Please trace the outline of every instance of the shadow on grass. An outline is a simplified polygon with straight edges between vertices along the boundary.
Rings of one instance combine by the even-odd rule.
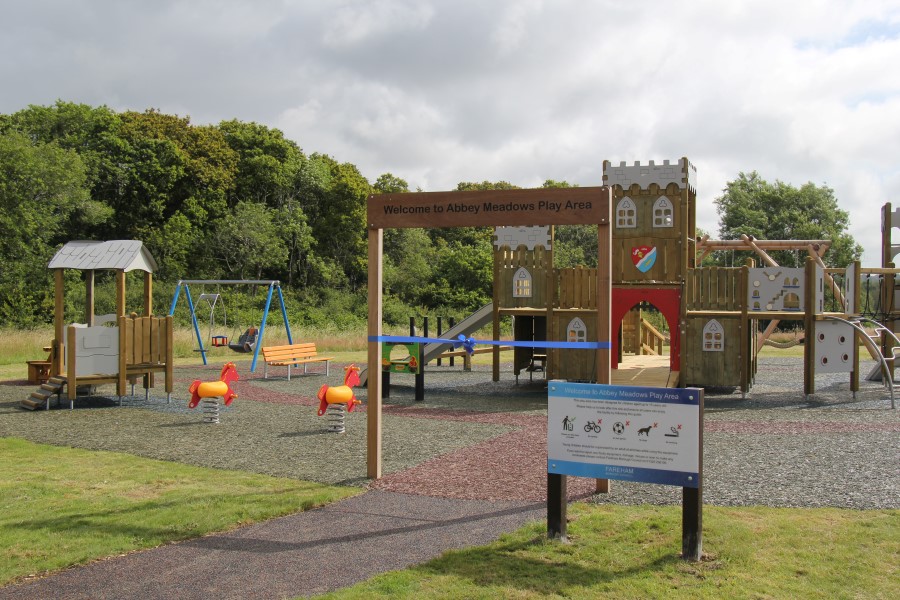
[[[248,506],[258,502],[262,497],[284,495],[280,490],[239,494],[228,494],[227,499],[217,492],[177,500],[156,500],[133,503],[124,506],[98,505],[97,509],[90,512],[74,512],[49,516],[34,515],[29,519],[0,526],[0,530],[11,532],[35,531],[40,533],[48,531],[65,531],[67,536],[85,535],[94,538],[100,534],[104,537],[140,540],[186,540],[222,528],[223,522],[210,522],[204,526],[198,526],[198,519],[187,519],[182,527],[174,524],[164,516],[169,511],[182,511],[193,506],[200,512],[206,507],[227,502],[236,506]],[[309,510],[321,504],[321,499],[315,493],[312,498],[296,503],[296,498],[284,502],[291,509],[275,511],[280,514]],[[248,518],[247,514],[234,515],[234,521],[246,523]],[[271,514],[262,514],[251,517],[255,520],[272,518]],[[162,519],[158,527],[149,524],[155,518]]]
[[[681,562],[675,554],[661,556],[649,554],[644,559],[632,559],[621,563],[621,569],[610,563],[573,560],[563,545],[563,552],[555,552],[552,546],[559,546],[561,542],[551,541],[538,535],[528,540],[518,540],[495,544],[489,547],[450,552],[413,570],[431,577],[449,576],[471,582],[474,586],[499,589],[516,589],[524,592],[556,597],[561,594],[567,596],[581,588],[586,590],[636,576],[645,577],[650,573],[664,571],[668,566]],[[544,546],[549,547],[546,553],[539,551]]]

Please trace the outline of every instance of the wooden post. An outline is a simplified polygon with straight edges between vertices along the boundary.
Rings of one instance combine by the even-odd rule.
[[[547,523],[548,537],[552,539],[558,539],[564,541],[567,539],[567,480],[565,475],[548,473],[547,478]]]
[[[144,299],[143,297],[144,305],[144,316],[151,316],[153,313],[153,306],[152,308],[153,298],[152,294],[153,288],[153,274],[150,272],[144,272]]]
[[[174,387],[174,376],[173,367],[174,363],[173,330],[174,332],[173,318],[170,314],[165,317],[165,332],[166,346],[165,359],[166,363],[165,368],[165,389],[168,394],[172,394]]]
[[[694,488],[683,487],[682,520],[682,559],[690,561],[700,561],[702,553],[702,487]]]
[[[450,317],[448,321],[449,329],[452,329],[455,325],[455,319],[454,317]],[[454,357],[450,355],[449,362],[449,366],[454,368],[455,364]],[[498,375],[499,377],[499,372]]]
[[[64,278],[64,269],[55,269],[54,275],[55,287],[54,322],[54,338],[51,351],[51,375],[57,375],[61,376],[65,374],[65,342],[64,313],[64,297],[65,293]]]
[[[852,267],[847,270],[851,271],[855,280],[852,287],[853,293],[851,297],[847,298],[847,305],[846,313],[850,315],[858,315],[860,304],[861,265],[859,260],[852,262]],[[850,388],[854,395],[859,391],[859,342],[858,333],[855,329],[853,332],[853,345],[852,359],[854,367],[850,377]],[[848,275],[845,273],[845,282]]]
[[[816,282],[816,266],[812,257],[807,257],[806,261],[805,282],[806,304],[804,318],[804,394],[808,397],[814,394],[815,384],[815,358],[816,314],[815,310]]]
[[[378,375],[381,363],[380,350],[380,343],[372,340],[382,336],[382,308],[383,294],[382,290],[383,268],[382,262],[383,252],[383,230],[370,225],[368,235],[368,303],[369,307],[368,318],[368,361],[369,375],[367,379],[368,398],[367,403],[367,478],[380,479],[382,475],[382,412],[381,379]]]
[[[119,362],[117,382],[117,394],[120,398],[126,395],[127,386],[127,378],[128,352],[132,349],[128,347],[129,340],[134,344],[134,336],[128,336],[128,328],[134,329],[134,320],[120,314],[118,317],[119,333]],[[117,284],[119,274],[117,272]],[[125,272],[121,272],[123,276]]]
[[[612,204],[611,189],[607,188],[607,211],[597,228],[598,232],[597,294],[597,341],[611,343],[611,329],[612,282],[611,278],[612,264],[612,235],[611,218]],[[611,358],[611,349],[601,349],[597,349],[597,383],[610,384]],[[609,479],[597,479],[595,483],[595,489],[597,493],[610,493],[611,487]]]
[[[76,347],[76,328],[73,326],[69,326],[67,332],[66,350],[68,355],[66,362],[67,376],[67,394],[70,405],[75,400],[77,392],[76,359],[75,361]]]
[[[891,250],[892,226],[892,210],[891,203],[885,203],[882,208],[882,257],[881,266],[886,269],[889,264],[893,262],[893,258]]]
[[[443,327],[443,322],[441,316],[437,316],[437,338],[442,339]],[[442,366],[442,360],[439,355],[436,361],[436,366]]]
[[[118,270],[115,275],[116,287],[116,304],[117,316],[124,316],[126,313],[126,291],[125,293],[126,285],[126,274],[124,270]]]
[[[704,417],[704,390],[697,390],[699,395],[698,460],[698,488],[683,487],[682,518],[682,559],[696,562],[700,561],[702,553],[702,527],[703,451]]]
[[[94,293],[95,289],[95,270],[87,270],[85,273],[85,289],[86,293],[85,312],[85,323],[90,327],[94,325],[95,305],[95,297]]]
[[[749,317],[748,295],[749,277],[749,267],[746,265],[741,268],[738,290],[740,307],[740,314],[739,331],[741,356],[739,358],[741,371],[740,380],[742,396],[749,392],[752,378],[752,361],[754,353],[751,321]]]

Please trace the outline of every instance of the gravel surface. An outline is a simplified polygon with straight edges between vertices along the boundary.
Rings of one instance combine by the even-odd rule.
[[[0,385],[0,434],[59,445],[119,451],[201,465],[414,494],[463,499],[540,501],[546,497],[546,385],[542,380],[516,382],[509,368],[502,369],[501,382],[492,382],[488,365],[468,372],[446,366],[431,368],[426,376],[426,401],[415,402],[412,376],[395,375],[384,406],[383,445],[384,479],[370,483],[365,476],[365,404],[347,415],[345,435],[326,432],[325,418],[316,416],[316,392],[323,383],[340,384],[341,369],[334,368],[331,376],[313,375],[263,379],[242,365],[235,403],[222,409],[220,425],[202,424],[200,411],[187,409],[185,391],[168,403],[164,397],[126,397],[122,405],[102,395],[77,401],[74,412],[64,408],[32,412],[18,409],[18,400],[32,388],[10,382]],[[864,381],[856,398],[849,392],[848,375],[819,375],[816,394],[807,400],[803,395],[800,358],[763,358],[751,394],[706,392],[705,400],[704,500],[711,505],[828,506],[851,508],[900,508],[900,410],[891,410],[889,393],[880,384]],[[613,494],[594,497],[595,502],[634,503],[679,503],[681,490],[666,486],[613,482]],[[216,379],[218,367],[177,368],[177,390],[185,390],[193,379]],[[591,495],[594,482],[571,477],[568,490],[573,499]],[[357,389],[356,395],[365,402],[366,389]]]

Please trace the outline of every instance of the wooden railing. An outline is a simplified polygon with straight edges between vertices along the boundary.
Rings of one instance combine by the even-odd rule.
[[[652,324],[642,317],[640,321],[640,344],[641,354],[654,355],[663,355],[663,346],[667,341],[666,336],[657,330]]]
[[[746,296],[743,272],[745,268],[733,268],[712,267],[700,269],[688,269],[685,284],[685,291],[683,300],[686,311],[741,311],[746,302]]]
[[[554,308],[567,309],[597,309],[597,304],[596,292],[597,288],[597,268],[576,267],[555,270],[557,282],[557,301]]]

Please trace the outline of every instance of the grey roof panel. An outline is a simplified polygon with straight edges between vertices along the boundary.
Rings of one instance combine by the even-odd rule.
[[[122,270],[127,272],[137,269],[153,273],[157,268],[157,262],[139,240],[114,240],[105,242],[87,241],[73,241],[66,244],[57,252],[48,265],[49,269],[106,270]]]

